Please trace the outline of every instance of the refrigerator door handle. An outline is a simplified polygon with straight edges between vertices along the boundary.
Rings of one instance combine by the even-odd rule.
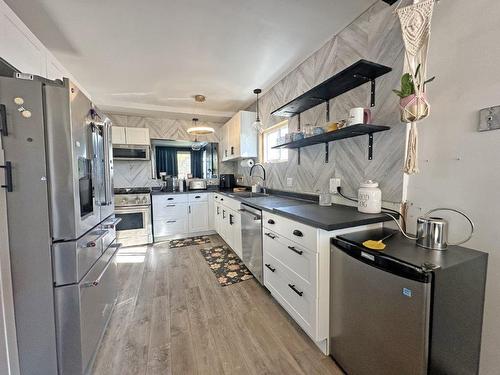
[[[7,192],[11,192],[13,191],[12,172],[12,164],[10,161],[6,161],[4,165],[0,166],[1,169],[2,167],[5,171],[5,184],[0,186],[0,187],[5,188],[6,188]]]
[[[2,134],[4,136],[8,136],[8,130],[7,119],[6,106],[2,104],[0,104],[0,134]]]

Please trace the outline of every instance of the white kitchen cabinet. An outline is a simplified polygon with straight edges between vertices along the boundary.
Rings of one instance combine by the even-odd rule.
[[[214,194],[207,194],[208,196],[208,215],[209,223],[208,221],[209,230],[215,230],[215,212],[214,214],[215,207]]]
[[[231,240],[232,240],[231,247],[238,256],[242,259],[242,240],[241,229],[242,231],[241,222],[241,214],[236,211],[230,210],[229,215],[230,213],[230,222],[229,222],[231,229],[232,233]]]
[[[124,127],[112,126],[112,144],[129,145],[150,145],[149,128],[140,128]]]
[[[112,132],[112,143],[115,144],[122,144],[120,145],[126,144],[126,136],[125,127],[111,126]]]
[[[222,127],[221,142],[221,147],[222,161],[227,161],[245,158],[256,158],[258,155],[258,131],[253,127],[253,123],[255,120],[255,113],[247,111],[239,111]]]
[[[137,128],[127,127],[126,129],[125,127],[126,136],[126,140],[127,144],[136,145],[149,145],[150,143],[149,129],[147,128]]]
[[[208,201],[203,202],[189,203],[189,216],[188,220],[189,224],[189,232],[192,233],[197,232],[201,232],[209,230],[208,205]]]

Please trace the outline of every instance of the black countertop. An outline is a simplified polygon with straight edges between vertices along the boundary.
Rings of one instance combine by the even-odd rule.
[[[432,250],[423,248],[416,245],[416,241],[408,239],[398,232],[390,229],[382,228],[371,230],[358,232],[341,235],[336,239],[332,239],[332,243],[338,246],[342,246],[346,243],[353,245],[372,255],[394,259],[419,268],[425,263],[434,265],[442,269],[446,269],[478,257],[487,257],[487,253],[458,246],[450,246],[445,250]],[[383,251],[370,250],[361,244],[367,240],[379,240],[392,232],[396,233],[393,236],[382,241],[387,245]]]
[[[389,221],[392,219],[385,214],[366,214],[358,212],[356,207],[337,204],[329,206],[321,206],[315,201],[311,200],[313,196],[289,193],[288,192],[267,195],[267,196],[260,195],[253,197],[246,197],[230,190],[221,190],[218,188],[210,188],[206,190],[190,190],[182,192],[167,192],[156,190],[151,191],[152,195],[199,193],[210,192],[214,192],[222,194],[256,208],[274,213],[316,228],[323,229],[329,231]]]
[[[313,227],[323,229],[329,231],[370,224],[378,223],[393,220],[385,214],[366,214],[358,212],[356,207],[334,204],[330,206],[321,206],[317,203],[309,200],[272,195],[265,197],[258,197],[248,198],[238,197],[236,193],[222,192],[221,193],[256,208],[268,211],[291,219]]]
[[[330,231],[351,227],[371,224],[393,220],[385,214],[370,214],[360,213],[356,207],[334,204],[330,206],[321,206],[317,204],[310,204],[297,206],[274,208],[275,213],[291,219],[296,220],[308,225]]]

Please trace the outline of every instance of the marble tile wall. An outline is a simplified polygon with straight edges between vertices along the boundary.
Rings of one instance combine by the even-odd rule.
[[[360,182],[366,179],[379,181],[385,201],[400,202],[402,197],[403,173],[402,169],[405,150],[405,125],[399,122],[398,98],[392,93],[392,89],[397,88],[402,73],[404,52],[399,23],[392,10],[385,2],[378,1],[346,28],[334,37],[262,96],[260,103],[260,116],[266,128],[284,119],[271,116],[271,112],[360,59],[366,59],[392,67],[393,71],[377,80],[376,95],[376,105],[372,110],[373,123],[391,126],[391,130],[374,135],[374,159],[369,161],[367,155],[368,136],[333,142],[329,146],[330,158],[329,163],[324,163],[324,144],[301,149],[301,164],[297,166],[297,151],[289,150],[288,163],[266,164],[268,179],[267,185],[271,188],[301,192],[315,192],[328,189],[329,177],[340,177],[346,194],[355,195]],[[331,120],[347,118],[350,107],[370,107],[370,85],[366,84],[330,101]],[[325,105],[321,105],[301,114],[301,125],[310,124],[322,126],[326,121]],[[244,176],[245,184],[251,184],[248,169],[237,165],[237,174]],[[291,118],[289,122],[290,131],[296,130],[298,122],[296,118]],[[293,186],[289,187],[286,183],[288,177],[293,178]]]
[[[126,115],[111,113],[106,113],[112,121],[114,126],[150,128],[150,138],[156,139],[189,140],[194,139],[185,130],[193,125],[191,120]],[[141,187],[158,186],[159,182],[153,178],[152,163],[148,161],[115,161],[114,170],[114,187]],[[218,129],[223,125],[218,123],[198,121],[200,126],[209,126],[215,128],[216,132],[203,138],[203,140],[214,142],[219,142]],[[220,173],[234,173],[234,164],[219,163]]]

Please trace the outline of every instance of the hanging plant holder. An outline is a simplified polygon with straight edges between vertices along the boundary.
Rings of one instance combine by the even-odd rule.
[[[423,119],[429,115],[430,111],[430,106],[427,100],[425,93],[419,94],[421,95],[413,94],[401,99],[400,101],[401,121],[405,123],[411,123],[419,121]]]
[[[418,165],[418,136],[416,123],[430,115],[430,104],[425,93],[425,84],[435,79],[426,80],[427,56],[428,51],[432,17],[435,0],[413,0],[413,4],[399,9],[400,1],[395,11],[398,15],[401,24],[402,36],[405,47],[405,53],[404,74],[401,80],[401,90],[394,90],[400,98],[401,121],[411,124],[407,148],[407,154],[403,171],[408,174],[414,174],[419,172]]]

